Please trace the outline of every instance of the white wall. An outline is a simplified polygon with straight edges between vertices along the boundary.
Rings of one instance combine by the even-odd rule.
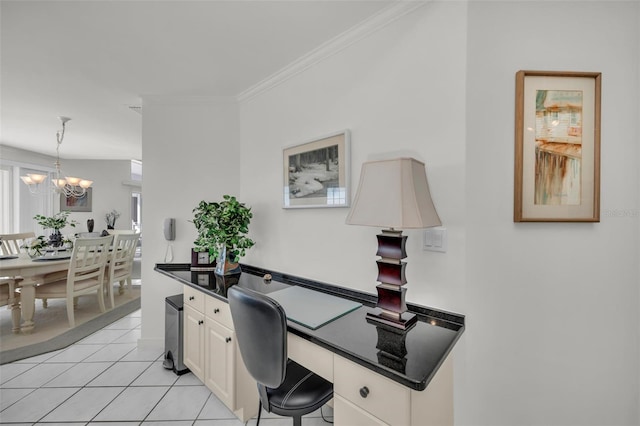
[[[80,223],[75,227],[75,232],[87,232],[86,221],[90,218],[94,219],[94,231],[98,232],[107,228],[105,215],[115,209],[120,215],[115,224],[115,229],[131,229],[131,187],[121,183],[125,181],[130,181],[131,169],[130,161],[124,160],[64,160],[63,164],[65,172],[72,176],[80,176],[94,181],[92,188],[92,212],[74,212],[69,216]]]
[[[450,5],[439,3],[430,4],[399,20],[281,85],[241,105],[242,146],[241,187],[242,198],[255,210],[250,232],[257,242],[245,258],[247,263],[375,293],[377,270],[375,259],[377,228],[345,225],[348,209],[282,209],[282,148],[346,128],[351,129],[352,191],[356,190],[362,162],[372,158],[411,155],[425,162],[431,191],[437,210],[450,236],[448,254],[421,251],[422,231],[416,230],[404,231],[408,236],[408,301],[462,311],[464,274],[464,233],[465,71],[465,3],[457,2]],[[447,43],[442,42],[442,34],[447,34]]]
[[[142,267],[142,308],[143,316],[141,345],[164,347],[164,297],[182,292],[182,287],[174,280],[167,278],[152,270],[155,264],[164,262],[167,246],[163,233],[163,219],[169,217],[176,218],[176,240],[172,243],[175,263],[189,263],[191,249],[196,236],[195,226],[189,222],[193,217],[192,211],[201,200],[214,201],[222,199],[222,194],[239,194],[239,170],[238,119],[237,104],[230,99],[199,97],[188,98],[147,96],[143,98],[142,144],[144,168],[144,181],[142,219],[144,230],[144,251]]]
[[[638,215],[612,216],[613,211],[637,212],[639,187],[638,166],[638,2],[554,2],[551,9],[549,2],[469,2],[468,27],[466,193],[467,207],[467,311],[465,392],[456,409],[458,425],[638,425],[639,327],[638,306]],[[561,223],[513,223],[513,156],[515,72],[521,69],[602,71],[602,137],[601,222],[597,224]]]

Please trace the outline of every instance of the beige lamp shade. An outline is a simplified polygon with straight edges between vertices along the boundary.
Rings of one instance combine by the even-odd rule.
[[[372,226],[397,229],[422,228],[440,226],[441,222],[433,203],[431,197],[424,163],[412,158],[399,158],[393,159],[365,162],[362,166],[359,183],[354,204],[346,220],[347,224]]]

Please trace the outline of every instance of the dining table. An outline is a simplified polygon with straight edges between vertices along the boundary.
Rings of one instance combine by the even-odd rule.
[[[69,268],[71,251],[68,252],[60,252],[46,253],[45,255],[33,258],[26,253],[22,253],[11,256],[3,256],[0,260],[0,277],[11,277],[20,278],[16,284],[20,290],[21,295],[20,299],[21,311],[23,321],[20,328],[20,332],[26,334],[32,333],[35,327],[34,319],[35,307],[35,288],[44,282],[45,278],[49,279],[54,272],[59,279],[64,279],[65,275]]]

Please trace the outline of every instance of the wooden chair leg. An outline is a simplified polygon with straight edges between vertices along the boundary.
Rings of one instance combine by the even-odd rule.
[[[104,300],[104,292],[102,288],[97,291],[98,301],[101,312],[103,312],[103,314],[106,310]]]
[[[66,301],[67,308],[67,312],[69,323],[70,328],[71,328],[75,327],[74,308],[77,303],[77,297],[75,298],[70,297],[72,296],[67,296]]]
[[[112,309],[115,308],[114,295],[113,283],[108,283],[108,293],[110,301],[110,305]]]

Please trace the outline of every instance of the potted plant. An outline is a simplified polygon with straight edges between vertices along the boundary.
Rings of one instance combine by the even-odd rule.
[[[49,245],[55,247],[59,247],[63,245],[63,238],[60,229],[61,229],[67,226],[75,227],[77,223],[76,221],[68,219],[70,212],[68,211],[62,211],[51,216],[37,215],[34,218],[38,224],[46,229],[52,229],[53,231],[49,238]]]
[[[237,272],[239,259],[246,254],[246,250],[252,247],[256,243],[247,236],[249,224],[252,217],[251,208],[240,202],[234,197],[229,195],[224,195],[221,202],[213,202],[201,201],[197,207],[193,210],[194,216],[193,222],[198,232],[198,236],[194,243],[196,252],[208,252],[211,264],[217,259],[218,263],[217,271],[225,274]],[[220,259],[225,259],[222,266]]]

